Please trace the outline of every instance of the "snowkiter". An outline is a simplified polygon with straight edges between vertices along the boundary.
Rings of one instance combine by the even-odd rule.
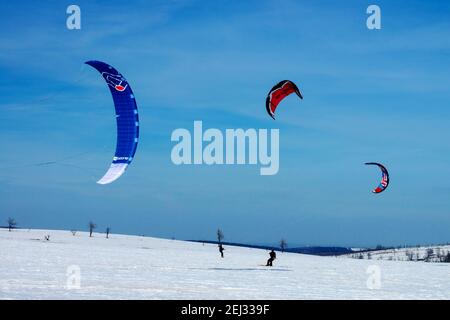
[[[225,249],[223,248],[222,244],[219,244],[218,247],[219,247],[219,251],[221,255],[222,258],[224,258],[224,253],[223,253]]]
[[[274,250],[272,249],[270,253],[269,252],[270,257],[267,262],[266,266],[272,266],[273,261],[276,259],[276,254]]]

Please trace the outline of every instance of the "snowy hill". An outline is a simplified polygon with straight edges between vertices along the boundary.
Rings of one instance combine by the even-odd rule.
[[[450,253],[450,245],[438,245],[436,246],[425,246],[415,247],[399,248],[380,250],[373,250],[349,254],[343,255],[341,256],[344,257],[359,259],[384,260],[395,261],[416,261],[439,262]]]
[[[221,259],[216,245],[124,235],[111,235],[111,239],[105,239],[103,234],[95,234],[92,239],[85,232],[78,232],[74,237],[70,231],[38,230],[0,230],[0,299],[7,299],[450,299],[450,264],[364,260],[314,256],[290,253],[279,254],[272,268],[262,266],[268,257],[266,250],[235,247],[225,247],[225,258]],[[374,275],[379,277],[379,285],[372,286]],[[45,240],[45,235],[50,235],[50,241]]]

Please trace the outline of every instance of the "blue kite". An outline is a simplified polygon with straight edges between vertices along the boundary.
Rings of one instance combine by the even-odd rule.
[[[133,160],[137,147],[139,135],[139,122],[137,106],[133,92],[129,84],[123,76],[113,67],[101,61],[87,61],[85,63],[91,66],[101,73],[111,92],[115,108],[117,128],[117,135],[116,150],[111,164],[108,170],[102,178],[96,182],[99,184],[108,184],[116,180],[124,173],[128,166]]]

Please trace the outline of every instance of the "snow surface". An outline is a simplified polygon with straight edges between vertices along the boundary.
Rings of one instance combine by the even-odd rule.
[[[312,256],[290,253],[279,253],[272,268],[262,266],[268,257],[268,252],[264,250],[225,246],[225,258],[221,259],[216,245],[143,237],[112,234],[108,240],[101,233],[89,238],[87,233],[78,232],[74,237],[70,231],[40,230],[0,230],[0,299],[450,299],[450,264],[397,261],[381,261]],[[68,288],[68,269],[78,266],[80,271],[80,289]],[[371,283],[368,268],[374,265],[380,270],[380,289],[375,289],[366,283]],[[50,235],[49,242],[44,239],[45,235]]]

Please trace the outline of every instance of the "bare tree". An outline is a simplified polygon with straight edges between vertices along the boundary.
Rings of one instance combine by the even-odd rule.
[[[450,263],[450,252],[446,252],[448,253],[443,257],[441,261],[443,262]]]
[[[413,252],[412,252],[408,250],[406,250],[405,254],[407,258],[408,261],[413,261],[413,256],[414,256]]]
[[[110,230],[111,230],[110,227],[107,227],[106,230],[106,238],[108,239],[109,238]]]
[[[280,242],[280,247],[282,252],[284,253],[284,252],[287,247],[287,243],[285,239],[281,239]]]
[[[219,243],[221,243],[224,238],[224,235],[221,229],[219,228],[217,231],[217,238]]]
[[[93,231],[97,226],[96,224],[91,221],[89,223],[89,227],[90,237],[92,237]]]
[[[432,248],[428,248],[430,249],[427,249],[425,253],[424,260],[426,262],[430,262],[433,258],[434,254],[434,250]]]
[[[13,218],[9,217],[7,220],[9,232],[13,231],[11,230],[16,228],[17,224],[16,220]]]

